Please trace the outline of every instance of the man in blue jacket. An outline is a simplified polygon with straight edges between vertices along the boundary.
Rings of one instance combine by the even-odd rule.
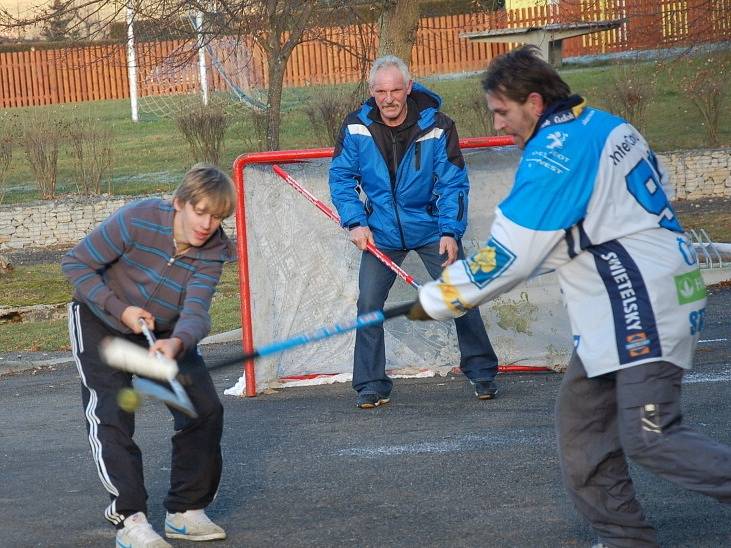
[[[410,250],[416,250],[432,278],[436,278],[444,267],[463,257],[461,240],[466,228],[469,183],[454,122],[439,110],[441,99],[435,93],[412,81],[406,64],[396,56],[386,56],[375,60],[370,72],[369,89],[372,96],[359,110],[348,115],[343,124],[330,168],[329,181],[332,200],[339,213],[342,225],[349,229],[351,241],[363,251],[359,275],[358,315],[382,309],[396,275],[365,250],[369,242],[379,248],[395,262],[400,265]],[[477,308],[455,320],[461,357],[460,368],[472,383],[478,399],[492,399],[498,394],[494,379],[497,372],[497,360]],[[353,388],[358,392],[357,407],[372,408],[389,401],[392,383],[385,371],[384,327],[378,326],[357,331],[354,357]]]

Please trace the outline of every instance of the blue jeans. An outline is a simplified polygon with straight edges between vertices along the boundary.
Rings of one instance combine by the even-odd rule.
[[[479,310],[475,307],[462,317],[454,319],[460,352],[460,369],[472,382],[493,380],[497,373],[498,361],[485,329]],[[393,382],[385,373],[386,364],[383,325],[358,330],[356,334],[352,387],[359,393],[375,393],[383,395],[390,394]],[[395,273],[382,264],[379,260],[368,252],[362,252],[359,275],[359,295],[357,303],[357,311],[358,315],[382,309],[396,277]],[[440,275],[443,269],[441,265],[445,258],[439,254],[439,244],[435,243],[415,249],[430,275],[435,279]],[[401,250],[383,251],[396,263],[400,265],[409,252]],[[458,259],[464,258],[463,248],[460,241]]]

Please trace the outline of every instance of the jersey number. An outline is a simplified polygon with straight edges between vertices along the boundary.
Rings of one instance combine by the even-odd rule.
[[[645,210],[652,214],[660,216],[659,226],[675,232],[684,232],[674,213],[668,199],[659,182],[656,171],[644,157],[633,168],[625,177],[628,190]]]

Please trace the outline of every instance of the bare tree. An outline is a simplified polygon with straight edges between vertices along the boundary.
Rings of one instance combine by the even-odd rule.
[[[205,41],[209,42],[222,36],[235,37],[243,43],[253,42],[264,52],[267,62],[268,83],[267,100],[267,148],[279,149],[280,115],[283,83],[287,63],[295,47],[300,43],[318,39],[318,29],[326,27],[337,15],[350,8],[349,0],[235,0],[231,1],[173,0],[128,0],[133,7],[136,20],[148,20],[162,35],[173,28],[180,32],[181,15],[193,12],[201,12],[206,23],[204,31]],[[79,25],[84,25],[84,18],[93,18],[99,29],[107,27],[120,18],[125,6],[116,0],[58,0],[58,8],[52,12],[37,9],[29,12],[23,17],[17,17],[0,7],[0,29],[44,24],[74,14]],[[191,39],[195,38],[195,30],[191,28],[187,31]]]
[[[379,57],[388,54],[397,56],[409,63],[412,49],[416,39],[416,34],[419,23],[422,0],[383,0],[381,16],[379,20],[380,39],[378,53]]]

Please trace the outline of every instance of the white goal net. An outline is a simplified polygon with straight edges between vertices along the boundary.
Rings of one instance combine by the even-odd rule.
[[[203,104],[203,91],[198,42],[191,40],[178,42],[170,51],[160,52],[144,49],[139,59],[142,82],[141,95],[138,100],[140,113],[155,118],[174,119],[196,107]],[[266,93],[261,62],[254,54],[251,47],[234,36],[224,36],[209,40],[202,48],[205,61],[204,73],[207,104],[219,106],[232,115],[253,109],[259,111],[266,109]]]
[[[360,254],[343,230],[273,172],[271,165],[248,166],[245,172],[245,195],[252,320],[255,347],[340,321],[353,319],[356,315],[357,283]],[[501,365],[560,366],[566,362],[572,346],[568,320],[554,273],[530,281],[498,299],[481,307],[481,312]],[[404,318],[396,318],[385,323],[387,368],[392,373],[414,373],[427,370],[444,372],[460,364],[453,322],[411,322]],[[487,238],[497,203],[506,195],[511,185],[519,154],[515,147],[464,150],[471,182],[468,230],[463,241],[466,254],[474,252]],[[318,374],[341,374],[344,380],[351,373],[355,333],[349,333],[256,361],[257,391],[283,378]],[[330,207],[327,174],[330,158],[280,165],[299,183]],[[386,306],[415,300],[416,290],[397,277]],[[430,279],[416,253],[411,253],[401,266],[421,282]],[[243,379],[226,393],[242,394]]]

